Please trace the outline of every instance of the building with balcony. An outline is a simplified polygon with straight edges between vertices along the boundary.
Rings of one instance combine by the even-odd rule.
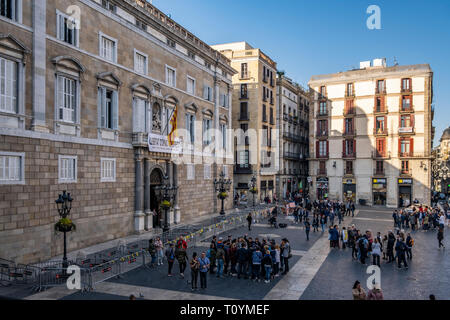
[[[308,185],[307,181],[308,173],[308,164],[307,160],[309,151],[309,104],[310,106],[309,92],[286,76],[281,71],[277,75],[277,128],[279,132],[279,159],[280,169],[277,176],[276,185],[277,194],[279,199],[283,199],[289,194],[294,194],[298,192],[306,194]]]
[[[167,176],[170,184],[179,187],[168,218],[171,224],[189,220],[200,215],[217,214],[220,205],[214,187],[214,180],[222,170],[232,179],[232,158],[217,150],[231,150],[226,134],[214,137],[209,129],[216,129],[222,133],[231,128],[232,102],[232,76],[237,72],[230,66],[230,60],[209,46],[148,2],[140,0],[60,0],[38,1],[4,0],[0,17],[0,68],[1,80],[0,112],[0,257],[25,263],[48,259],[62,253],[62,241],[55,238],[54,225],[58,218],[54,201],[63,190],[70,192],[74,200],[70,217],[77,226],[77,232],[69,235],[69,251],[160,227],[163,219],[155,189],[162,184]],[[175,148],[168,144],[168,135],[172,130],[172,118],[176,109],[178,129],[187,129],[177,139]],[[75,5],[79,7],[81,15],[74,18],[69,11]],[[172,160],[182,154],[184,162],[177,164]],[[225,202],[228,209],[232,207],[231,197]],[[201,147],[216,146],[215,152]],[[4,6],[15,10],[3,10]]]
[[[256,49],[245,42],[237,42],[211,46],[220,52],[231,61],[231,66],[239,72],[233,76],[233,108],[232,121],[235,132],[234,148],[235,154],[234,187],[236,192],[240,194],[247,193],[252,175],[255,174],[257,181],[258,197],[261,201],[267,196],[272,197],[275,191],[275,177],[278,172],[277,146],[278,142],[276,127],[277,114],[276,99],[276,76],[277,64],[260,49]]]
[[[338,73],[314,76],[310,80],[309,84],[314,93],[313,101],[310,111],[310,174],[312,178],[310,193],[313,199],[351,199],[357,202],[363,199],[367,204],[395,207],[407,205],[416,199],[423,203],[429,203],[431,194],[431,154],[434,131],[432,124],[433,116],[432,104],[433,94],[433,73],[429,65],[425,64],[404,66],[387,66],[385,59],[378,59],[362,63],[359,69]]]

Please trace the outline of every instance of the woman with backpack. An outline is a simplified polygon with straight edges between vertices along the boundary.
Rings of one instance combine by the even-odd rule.
[[[182,242],[179,242],[175,251],[175,255],[178,262],[179,263],[180,273],[181,278],[184,278],[184,272],[186,268],[188,260],[187,254]]]
[[[174,245],[175,244],[171,243],[169,248],[167,249],[165,253],[168,263],[168,276],[171,277],[173,276],[172,271],[173,266],[175,259],[175,250]]]

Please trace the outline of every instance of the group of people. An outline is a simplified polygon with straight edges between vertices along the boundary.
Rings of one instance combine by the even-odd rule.
[[[264,280],[266,283],[270,283],[273,279],[289,272],[289,260],[292,256],[290,242],[285,238],[278,244],[273,240],[255,238],[249,237],[246,235],[233,240],[230,235],[225,241],[223,238],[214,236],[211,242],[210,247],[207,251],[201,252],[200,257],[195,251],[189,259],[187,252],[187,243],[182,236],[167,248],[164,254],[168,263],[168,276],[173,277],[172,271],[175,261],[179,264],[180,277],[184,279],[184,274],[188,264],[191,272],[191,285],[192,291],[198,290],[198,280],[200,277],[200,289],[207,289],[207,274],[216,275],[217,278],[223,278],[226,276],[230,276],[258,281]],[[159,237],[156,241],[150,240],[149,250],[152,257],[152,261],[151,266],[162,265],[164,262],[161,256]]]

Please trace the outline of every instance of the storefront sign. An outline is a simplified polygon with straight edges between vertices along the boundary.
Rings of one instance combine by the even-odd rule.
[[[387,180],[386,179],[382,179],[378,178],[377,179],[373,179],[373,184],[386,184]]]
[[[413,179],[398,179],[398,184],[403,185],[411,185],[413,183],[412,180]]]
[[[343,183],[348,185],[355,184],[356,184],[356,180],[354,179],[344,179]]]

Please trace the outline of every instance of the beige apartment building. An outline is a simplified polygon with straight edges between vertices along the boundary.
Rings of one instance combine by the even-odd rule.
[[[231,127],[232,107],[232,76],[237,72],[230,66],[230,60],[212,48],[146,1],[138,0],[49,0],[45,1],[5,0],[2,4],[0,22],[0,257],[24,263],[47,259],[62,253],[63,240],[54,233],[54,224],[60,219],[54,202],[63,190],[70,192],[74,200],[70,217],[77,226],[77,231],[70,234],[68,240],[69,251],[160,227],[165,222],[155,188],[165,183],[179,187],[168,217],[170,223],[186,222],[201,215],[218,214],[220,203],[214,188],[214,180],[223,170],[227,178],[232,179],[233,157],[226,154],[232,147],[226,134],[214,135],[209,128],[224,134]],[[184,135],[178,135],[176,148],[169,146],[167,135],[172,130],[171,120],[174,109],[178,110],[178,129],[186,129]],[[174,161],[180,154],[189,160],[180,163]],[[231,196],[226,202],[226,210],[232,207]]]
[[[275,181],[279,169],[277,153],[278,149],[278,141],[276,127],[277,112],[276,85],[276,78],[277,64],[259,49],[254,48],[245,42],[239,42],[211,46],[231,60],[231,66],[239,72],[233,76],[233,105],[232,124],[234,129],[240,129],[246,138],[235,132],[237,139],[233,140],[235,153],[234,185],[235,191],[240,194],[247,194],[250,181],[254,173],[257,180],[258,199],[262,201],[267,196],[271,199],[275,192]]]
[[[308,167],[309,149],[309,113],[310,101],[309,92],[286,76],[281,71],[277,75],[277,128],[279,132],[279,157],[280,169],[276,181],[276,187],[278,198],[283,199],[298,192],[303,195],[309,194],[307,178],[309,173]]]
[[[310,170],[312,181],[311,195],[313,199],[351,199],[357,202],[391,207],[406,206],[416,199],[422,203],[430,204],[431,195],[431,154],[434,129],[432,125],[433,115],[432,105],[433,97],[433,73],[429,65],[425,64],[402,66],[397,65],[388,67],[385,59],[377,59],[373,61],[362,62],[359,69],[331,74],[313,76],[309,83],[314,92],[314,102],[310,112],[310,149],[311,153]]]

